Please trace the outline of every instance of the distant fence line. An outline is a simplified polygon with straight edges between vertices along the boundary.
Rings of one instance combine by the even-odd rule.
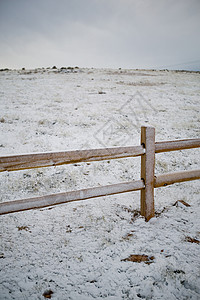
[[[159,142],[155,142],[155,128],[146,126],[141,127],[141,145],[137,146],[96,149],[69,151],[29,154],[5,156],[0,157],[0,172],[7,171],[15,171],[19,170],[62,165],[75,163],[97,161],[141,156],[141,176],[140,180],[116,184],[99,187],[90,188],[74,191],[37,197],[26,199],[0,203],[0,215],[12,213],[27,210],[46,207],[65,203],[110,195],[134,191],[141,190],[141,215],[145,217],[146,221],[150,220],[154,215],[154,188],[166,186],[174,183],[193,180],[200,179],[200,170],[186,171],[170,173],[155,176],[155,154],[157,153],[180,150],[200,147],[200,139],[193,139]]]

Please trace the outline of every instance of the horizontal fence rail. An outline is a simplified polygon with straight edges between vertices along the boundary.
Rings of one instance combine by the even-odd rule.
[[[76,163],[85,162],[106,160],[122,158],[133,157],[139,156],[144,154],[145,150],[143,146],[125,147],[121,147],[98,149],[81,150],[71,151],[41,153],[18,155],[4,156],[0,157],[0,172],[7,171],[13,171],[27,169],[42,167],[58,166],[59,165]]]
[[[70,202],[89,199],[94,198],[111,195],[128,192],[131,192],[144,189],[145,185],[143,180],[136,181],[117,184],[110,185],[102,187],[97,187],[86,189],[82,189],[77,191],[73,191],[62,193],[43,196],[20,200],[5,202],[0,204],[0,215],[16,212],[39,208],[43,208],[60,204],[64,204]],[[155,188],[166,186],[174,183],[195,180],[200,179],[200,170],[195,170],[193,171],[188,171],[172,173],[162,174],[164,175],[155,176],[154,187]]]
[[[186,171],[170,173],[163,174],[156,177],[155,175],[154,186],[156,188],[161,187],[169,185],[176,183],[180,183],[180,182],[196,180],[200,179],[200,170],[194,170],[190,171]]]
[[[187,181],[200,179],[200,170],[187,171],[170,173],[155,176],[155,154],[164,152],[196,148],[200,148],[200,139],[193,139],[173,141],[155,142],[155,129],[152,127],[141,127],[141,145],[130,147],[119,147],[99,149],[69,151],[28,154],[4,156],[0,157],[0,172],[7,171],[12,171],[42,167],[46,167],[85,162],[106,160],[133,157],[141,156],[141,179],[136,181],[122,183],[73,191],[39,197],[0,203],[0,215],[38,208],[42,208],[74,201],[83,200],[110,195],[141,190],[141,215],[145,217],[146,222],[154,216],[154,188],[162,187],[176,183]]]
[[[135,191],[143,189],[145,186],[143,180],[139,180],[137,181],[129,182],[111,185],[109,185],[102,187],[98,187],[63,193],[56,194],[40,197],[31,198],[27,199],[1,203],[0,206],[0,215],[1,215],[13,212],[17,212],[31,209],[36,208],[42,208],[54,205],[62,204],[74,201],[82,200],[86,200],[92,198],[116,194],[127,192]]]
[[[115,159],[132,157],[136,157],[145,154],[145,150],[143,146],[118,147],[99,149],[80,150],[70,151],[39,153],[16,155],[4,156],[0,157],[0,172],[9,171],[13,171],[43,167],[57,166],[67,164],[96,161]],[[163,142],[155,142],[155,153],[158,153],[172,151],[181,150],[200,147],[200,139],[192,139],[188,140],[173,141]]]
[[[200,147],[200,139],[190,139],[186,140],[170,141],[159,142],[155,143],[155,153],[158,153],[171,151],[182,150],[187,149],[196,148]]]

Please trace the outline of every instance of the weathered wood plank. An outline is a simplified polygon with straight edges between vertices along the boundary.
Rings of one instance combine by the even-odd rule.
[[[134,157],[143,155],[145,151],[143,146],[135,146],[131,147],[121,147],[98,149],[83,150],[69,151],[58,152],[46,153],[37,153],[20,155],[16,155],[6,156],[0,157],[0,172],[7,171],[13,171],[27,169],[42,167],[47,167],[68,164],[83,162],[98,161],[103,160],[107,160],[119,158]]]
[[[154,215],[154,179],[155,157],[155,128],[151,127],[142,127],[141,130],[141,144],[143,144],[145,148],[145,153],[141,158],[141,179],[143,179],[145,184],[145,189],[141,190],[141,215],[145,217],[146,221],[150,220]]]
[[[131,146],[129,147],[120,147],[100,149],[81,150],[71,151],[54,152],[44,153],[37,153],[17,155],[4,156],[0,157],[0,172],[7,171],[12,171],[42,167],[47,167],[81,162],[85,162],[105,160],[112,159],[132,157],[140,156],[145,153],[145,149],[141,146]],[[184,140],[163,142],[159,142],[155,143],[155,152],[158,153],[179,150],[194,148],[200,147],[200,139],[192,139],[190,140]]]
[[[200,139],[189,139],[187,140],[182,140],[172,141],[156,142],[155,145],[155,152],[158,153],[171,151],[182,150],[187,149],[196,148],[200,147]]]
[[[170,185],[176,183],[187,181],[195,180],[200,179],[200,170],[194,170],[190,171],[184,171],[180,172],[168,173],[156,176],[155,175],[154,187],[156,188]]]
[[[105,186],[101,187],[97,187],[62,193],[50,195],[45,196],[13,201],[1,203],[0,206],[0,215],[33,209],[40,208],[62,204],[74,201],[85,200],[98,197],[116,194],[133,191],[140,190],[144,188],[144,183],[141,179],[137,181],[135,181]]]

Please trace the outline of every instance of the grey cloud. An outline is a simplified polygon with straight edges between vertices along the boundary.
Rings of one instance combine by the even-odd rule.
[[[1,43],[0,54],[0,64],[5,66],[5,64],[21,65],[24,58],[24,63],[33,67],[36,63],[40,65],[49,64],[72,64],[77,60],[77,64],[100,67],[152,67],[179,63],[199,59],[200,42],[198,37],[200,25],[200,0],[179,0],[175,1],[169,0],[151,0],[147,1],[137,0],[50,0],[20,0],[16,1],[6,0],[0,0],[0,39]]]

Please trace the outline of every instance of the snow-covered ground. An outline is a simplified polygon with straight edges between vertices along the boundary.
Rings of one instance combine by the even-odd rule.
[[[193,181],[156,189],[155,194],[156,217],[147,222],[139,215],[140,203],[140,192],[134,192],[71,203],[50,208],[29,211],[0,216],[1,224],[1,241],[0,258],[1,262],[0,285],[0,299],[45,299],[52,290],[51,298],[80,300],[101,299],[115,300],[122,299],[200,299],[200,246],[198,242],[200,238],[200,208],[200,181]],[[200,74],[169,71],[137,70],[77,69],[71,70],[46,70],[0,71],[0,155],[97,148],[140,144],[140,126],[151,125],[156,128],[156,141],[192,138],[199,138],[200,110]],[[1,202],[14,200],[103,185],[140,179],[140,157],[97,162],[1,173],[0,178]],[[190,170],[199,168],[199,148],[181,151],[166,153],[156,155],[156,174],[178,170]],[[132,254],[154,256],[152,263],[124,261]],[[174,205],[177,200],[184,200],[190,207],[180,204]]]

